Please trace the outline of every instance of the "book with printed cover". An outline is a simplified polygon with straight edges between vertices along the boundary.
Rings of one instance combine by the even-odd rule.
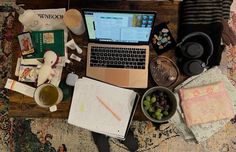
[[[56,9],[45,9],[33,10],[40,18],[44,24],[44,25],[41,29],[41,31],[59,30],[64,30],[64,45],[67,41],[68,35],[68,30],[65,24],[64,25],[63,17],[66,11],[66,9],[64,8],[60,8]],[[66,48],[65,46],[64,48],[64,56],[60,57],[59,60],[61,62],[57,64],[61,64],[59,65],[64,66],[65,62],[65,58],[67,57]],[[30,62],[35,63],[37,63],[31,59],[35,59],[31,57],[27,57],[23,59],[30,59]],[[24,31],[29,31],[29,29],[25,28],[24,27]]]
[[[31,34],[33,45],[35,48],[35,52],[32,54],[26,55],[25,58],[30,58],[30,59],[34,58],[38,59],[39,58],[43,58],[44,54],[47,50],[51,50],[55,52],[59,57],[64,57],[65,53],[64,48],[64,31],[62,30],[50,30],[48,31],[33,31]]]

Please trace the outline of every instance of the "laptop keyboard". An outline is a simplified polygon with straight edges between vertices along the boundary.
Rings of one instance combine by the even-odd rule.
[[[92,47],[91,50],[90,66],[93,67],[98,67],[117,68],[137,69],[145,69],[146,49],[140,48],[125,48],[105,47]]]

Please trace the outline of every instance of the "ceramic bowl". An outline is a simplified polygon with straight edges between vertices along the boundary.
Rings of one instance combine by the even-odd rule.
[[[173,92],[169,89],[165,87],[159,86],[155,87],[153,87],[147,90],[144,94],[141,100],[141,108],[144,114],[147,118],[153,122],[160,123],[166,122],[167,121],[175,114],[177,107],[177,100]],[[148,97],[147,96],[151,97],[150,98],[150,107],[153,107],[151,111],[147,107],[147,101],[145,101]],[[157,118],[156,116],[161,115],[157,113],[163,113],[162,114],[162,117]],[[154,102],[153,103],[152,97],[156,98],[156,101]],[[166,100],[164,103],[163,100]],[[146,102],[146,104],[144,103]],[[161,112],[160,111],[161,108]],[[161,92],[163,93],[160,93]],[[160,112],[157,112],[158,111]]]

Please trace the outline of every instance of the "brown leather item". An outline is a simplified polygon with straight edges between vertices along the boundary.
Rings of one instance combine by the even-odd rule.
[[[233,31],[230,27],[227,21],[223,19],[222,21],[223,27],[222,38],[223,42],[227,45],[231,45],[230,44],[234,46],[235,44],[236,46],[236,36]]]

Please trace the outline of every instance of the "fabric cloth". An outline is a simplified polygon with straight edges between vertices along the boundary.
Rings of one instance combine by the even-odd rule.
[[[182,4],[183,15],[182,18],[182,24],[202,24],[221,23],[222,21],[222,19],[224,19],[228,20],[229,18],[230,11],[230,7],[233,1],[234,0],[184,0]]]
[[[224,86],[224,84],[222,81],[216,83],[202,86],[198,87],[188,88],[183,88],[179,90],[181,101],[181,107],[182,107],[186,122],[187,126],[190,127],[194,125],[200,124],[207,123],[224,119],[230,119],[234,117],[234,113],[233,109],[232,102],[227,93]]]
[[[205,141],[220,130],[229,122],[230,122],[230,119],[227,119],[208,123],[197,125],[195,125],[189,128],[187,127],[185,121],[184,123],[184,118],[182,109],[180,108],[179,101],[178,102],[177,111],[175,115],[171,118],[170,122],[174,124],[177,128],[178,130],[186,140],[194,140],[200,143],[201,142]],[[234,87],[226,76],[222,74],[221,70],[217,67],[214,67],[199,75],[191,77],[179,85],[174,89],[174,92],[176,92],[177,99],[179,99],[178,96],[178,92],[180,88],[187,88],[194,87],[211,84],[216,82],[223,81],[224,81],[227,92],[231,99],[233,103],[234,109],[234,113],[236,110],[236,91],[235,87]]]
[[[211,67],[219,64],[221,60],[221,55],[224,48],[224,47],[221,46],[221,40],[223,28],[222,21],[223,19],[228,20],[230,11],[230,7],[232,2],[232,0],[186,0],[182,2],[180,18],[180,27],[179,38],[180,40],[184,37],[190,33],[195,32],[203,32],[209,35],[213,41],[214,47],[213,55],[211,57],[209,61],[209,66]]]

